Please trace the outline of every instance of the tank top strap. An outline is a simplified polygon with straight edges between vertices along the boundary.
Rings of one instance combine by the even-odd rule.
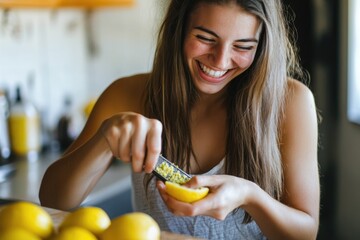
[[[206,172],[202,175],[209,175],[224,174],[225,172],[224,166],[225,160],[225,159],[224,157],[221,161],[207,172]]]

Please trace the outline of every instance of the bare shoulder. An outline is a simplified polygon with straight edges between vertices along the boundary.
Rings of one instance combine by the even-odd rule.
[[[107,119],[116,114],[123,112],[134,112],[138,113],[143,114],[143,110],[144,106],[143,101],[143,96],[145,88],[148,78],[149,74],[141,74],[122,78],[116,80],[105,89],[98,99],[88,119],[86,126],[84,130],[84,135],[89,136],[96,131],[103,121]]]
[[[147,81],[149,76],[148,74],[138,74],[140,75],[135,75],[118,79],[113,82],[102,94],[98,100],[100,105],[108,111],[105,115],[112,115],[118,112],[130,111],[133,112],[143,113],[143,104],[142,99]]]
[[[311,91],[306,85],[299,81],[294,79],[289,79],[287,86],[287,95],[285,100],[285,104],[284,115],[285,113],[284,124],[293,122],[294,123],[304,120],[303,118],[311,118],[308,120],[313,120],[314,116],[316,120],[316,109],[314,97]]]
[[[314,99],[313,95],[311,91],[306,85],[299,81],[294,79],[288,79],[287,90],[287,102],[285,103],[292,105],[294,108],[293,103],[294,105],[301,104],[299,105],[307,104],[311,104],[307,106],[313,105],[314,108]]]
[[[141,74],[137,75],[126,77],[116,80],[105,89],[98,99],[81,133],[77,139],[72,146],[70,150],[75,148],[79,146],[89,139],[90,137],[94,135],[104,121],[114,115],[123,112],[136,112],[142,114],[143,112],[143,96],[146,85],[149,75],[147,74]]]
[[[284,117],[281,126],[281,140],[282,152],[287,156],[293,156],[283,158],[284,161],[291,161],[297,159],[302,162],[306,159],[302,154],[311,152],[315,153],[317,150],[318,124],[317,112],[314,97],[310,89],[305,85],[299,81],[289,78],[288,83],[287,95],[284,110]]]
[[[120,78],[114,81],[108,88],[109,89],[115,89],[116,91],[131,90],[133,91],[134,90],[141,88],[143,89],[144,88],[149,77],[149,74],[136,74],[138,75],[134,75],[126,77]]]
[[[317,148],[318,123],[317,112],[314,97],[310,89],[305,85],[299,81],[293,79],[289,79],[286,100],[285,98],[284,115],[281,125],[281,138],[282,150],[283,152],[294,151],[296,146],[299,151],[306,151],[311,148]]]

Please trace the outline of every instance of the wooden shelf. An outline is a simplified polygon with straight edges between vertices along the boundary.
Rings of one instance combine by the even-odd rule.
[[[87,8],[110,7],[132,6],[136,0],[0,0],[0,8],[53,8],[72,7]]]

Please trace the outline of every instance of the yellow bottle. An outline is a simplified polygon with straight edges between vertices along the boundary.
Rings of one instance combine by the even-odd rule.
[[[40,140],[41,133],[40,118],[37,110],[34,105],[29,102],[23,101],[21,95],[20,88],[17,88],[16,101],[14,105],[11,108],[9,120],[9,125],[11,144],[12,149],[13,153],[19,156],[27,156],[31,155],[36,154],[40,151],[41,139]]]

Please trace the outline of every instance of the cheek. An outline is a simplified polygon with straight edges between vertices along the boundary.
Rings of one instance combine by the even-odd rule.
[[[193,58],[202,55],[206,50],[203,45],[195,41],[185,41],[184,46],[184,55],[186,59],[191,60],[190,58]]]
[[[193,49],[195,49],[194,43],[190,42],[192,41],[186,41],[185,39],[184,45],[183,52],[184,50],[184,55],[186,59],[190,58],[193,53]]]
[[[255,56],[255,52],[250,52],[252,53],[246,53],[239,56],[236,60],[237,65],[241,68],[243,69],[247,69],[253,62]]]

